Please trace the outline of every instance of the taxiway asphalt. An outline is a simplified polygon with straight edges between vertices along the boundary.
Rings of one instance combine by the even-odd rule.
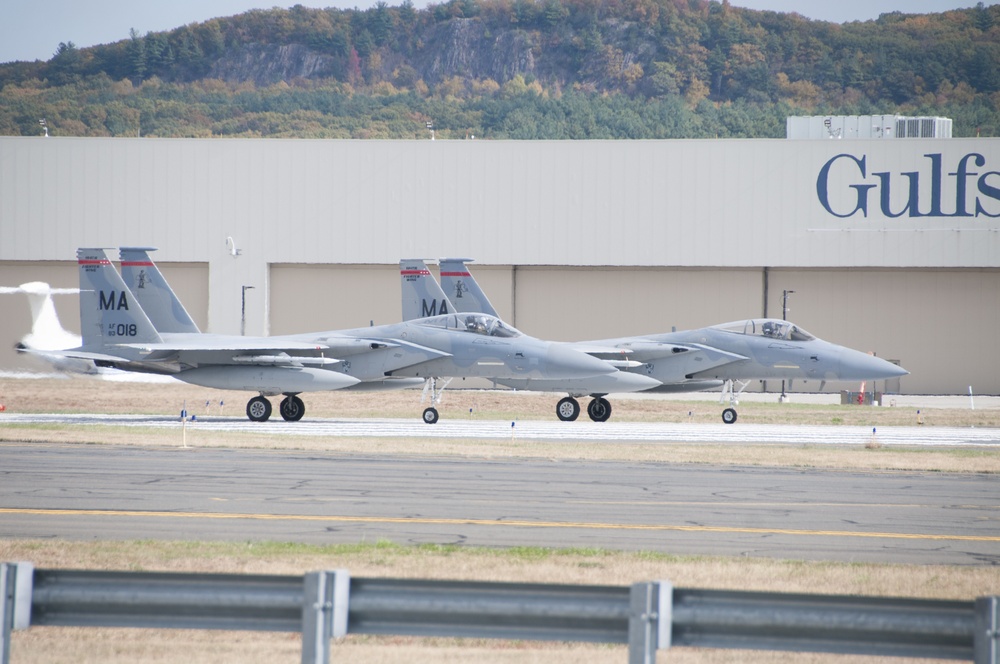
[[[229,449],[191,449],[37,443],[0,443],[0,532],[6,537],[90,539],[269,540],[324,544],[387,540],[405,544],[430,543],[493,546],[594,547],[680,554],[753,556],[811,560],[976,565],[1000,564],[1000,488],[991,475],[905,472],[864,472],[627,462],[358,455],[320,452]],[[416,424],[420,431],[445,429]]]

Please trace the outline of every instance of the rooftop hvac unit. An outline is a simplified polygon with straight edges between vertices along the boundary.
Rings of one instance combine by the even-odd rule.
[[[789,116],[786,120],[786,139],[882,139],[905,138],[952,138],[952,122],[951,118],[935,117],[910,117],[894,115],[872,115],[868,116]]]

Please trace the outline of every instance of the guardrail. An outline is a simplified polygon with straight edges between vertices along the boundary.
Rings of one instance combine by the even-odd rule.
[[[30,563],[0,564],[0,641],[3,664],[9,664],[11,630],[37,625],[215,629],[302,632],[302,663],[327,663],[331,655],[331,641],[349,633],[628,643],[630,664],[654,663],[657,649],[680,646],[821,652],[969,660],[979,664],[998,664],[998,608],[1000,597],[985,597],[970,601],[952,601],[770,593],[673,588],[668,581],[638,583],[629,587],[499,583],[361,578],[351,579],[346,570],[313,572],[302,576],[225,575],[34,569]]]

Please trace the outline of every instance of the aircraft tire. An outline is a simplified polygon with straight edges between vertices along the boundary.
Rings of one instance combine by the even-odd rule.
[[[272,412],[272,407],[270,401],[260,395],[249,400],[246,409],[247,415],[250,420],[256,422],[264,422],[268,420]]]
[[[732,408],[728,408],[723,411],[722,415],[722,419],[724,423],[729,424],[734,424],[737,420],[737,411]]]
[[[279,407],[279,411],[283,419],[290,422],[297,422],[303,418],[305,410],[304,403],[297,395],[290,395],[281,401]]]
[[[588,415],[594,422],[605,422],[610,418],[612,410],[610,402],[602,397],[596,397],[587,406]]]
[[[425,424],[434,424],[438,422],[439,418],[439,414],[437,410],[432,407],[427,407],[423,412],[422,418]]]
[[[565,397],[558,402],[556,409],[557,417],[562,421],[575,421],[579,415],[580,411],[579,403],[572,397]]]

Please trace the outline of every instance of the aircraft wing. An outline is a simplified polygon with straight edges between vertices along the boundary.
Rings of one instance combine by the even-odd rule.
[[[438,359],[452,357],[451,353],[408,341],[401,338],[391,338],[334,336],[317,339],[329,348],[331,353],[335,353],[343,359],[343,367],[346,372],[372,376],[391,376],[392,372],[409,368]]]
[[[623,338],[577,344],[572,346],[609,362],[620,369],[637,369],[664,383],[682,383],[701,373],[725,365],[749,360],[745,356],[706,345],[693,343],[672,343],[640,338]],[[644,365],[646,369],[638,369]]]
[[[328,356],[328,348],[321,344],[277,338],[237,337],[198,334],[173,337],[165,334],[162,342],[109,344],[103,348],[108,351],[118,348],[141,351],[143,362],[162,362],[177,361],[185,365],[220,364],[266,365],[270,366],[288,364],[331,364],[340,361]]]

